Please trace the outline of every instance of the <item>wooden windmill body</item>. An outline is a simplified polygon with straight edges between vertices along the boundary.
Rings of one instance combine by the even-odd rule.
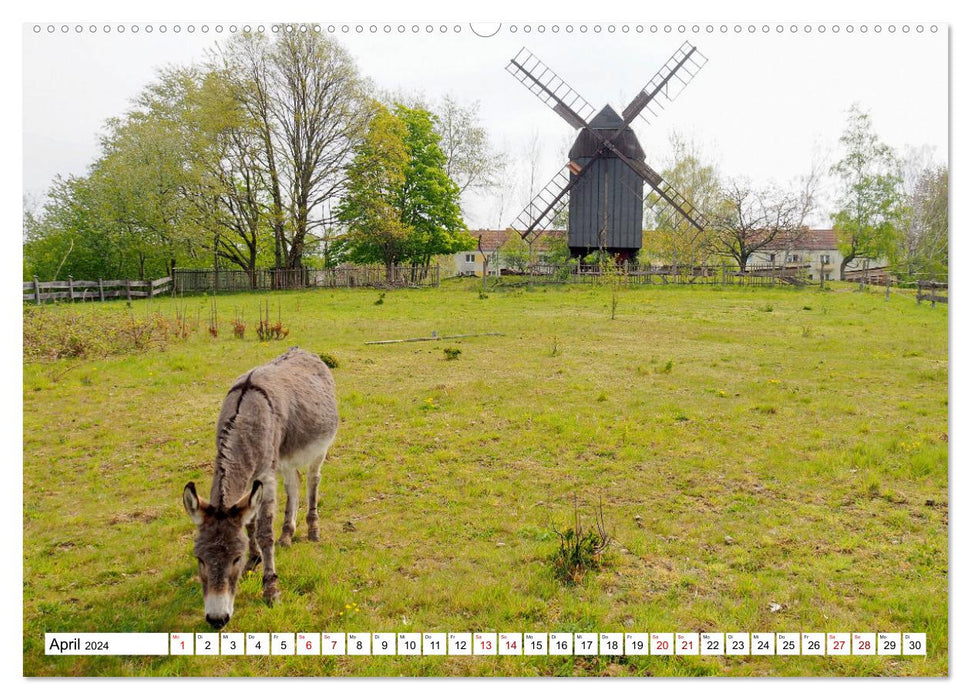
[[[595,250],[604,250],[617,259],[634,259],[642,246],[645,205],[654,211],[656,224],[687,235],[697,235],[708,225],[705,217],[646,163],[644,153],[631,126],[636,117],[649,123],[690,82],[707,60],[686,41],[619,115],[608,105],[598,112],[540,60],[524,48],[511,60],[507,70],[579,132],[569,154],[569,161],[533,198],[511,227],[529,242],[550,225],[569,202],[569,247],[573,257],[582,257]]]

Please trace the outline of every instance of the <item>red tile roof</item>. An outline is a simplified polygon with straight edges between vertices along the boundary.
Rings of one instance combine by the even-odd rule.
[[[500,248],[514,237],[519,235],[515,230],[509,229],[505,230],[472,230],[468,232],[473,239],[481,240],[481,250],[488,252],[492,252]],[[546,230],[533,233],[538,235],[533,250],[543,251],[549,249],[549,239],[566,237],[566,232],[562,230]]]
[[[834,229],[804,229],[801,233],[790,236],[778,236],[772,241],[763,247],[763,250],[836,250],[837,246],[835,233]]]

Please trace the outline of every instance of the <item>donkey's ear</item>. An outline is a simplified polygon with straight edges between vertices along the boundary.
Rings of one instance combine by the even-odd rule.
[[[182,498],[184,507],[187,513],[194,524],[198,525],[202,524],[204,511],[208,508],[208,503],[197,495],[194,482],[189,482],[184,489]]]
[[[232,510],[242,514],[242,521],[243,525],[249,524],[259,511],[259,508],[262,501],[263,491],[263,483],[257,479],[253,484],[251,492],[243,497],[233,506]]]

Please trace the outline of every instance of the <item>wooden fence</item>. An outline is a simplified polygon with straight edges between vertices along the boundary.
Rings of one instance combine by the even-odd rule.
[[[130,300],[134,298],[151,298],[172,291],[172,277],[167,277],[156,280],[104,280],[100,279],[96,281],[78,280],[69,277],[67,281],[57,281],[41,282],[35,277],[33,281],[23,282],[23,301],[38,304],[48,301],[60,300],[75,301],[102,301],[120,298]]]
[[[766,286],[800,286],[808,282],[809,264],[798,264],[782,266],[771,264],[750,264],[744,272],[724,264],[716,265],[669,265],[661,266],[624,264],[617,269],[620,282],[629,285],[644,284]],[[599,284],[605,272],[598,265],[578,264],[554,264],[538,263],[522,271],[502,270],[501,276],[520,276],[536,282],[590,283]]]
[[[932,308],[938,303],[948,303],[947,293],[948,287],[948,282],[926,281],[917,281],[917,293],[916,297],[918,305],[925,300],[930,300]],[[944,295],[939,294],[942,290]]]
[[[260,291],[288,289],[354,287],[378,287],[382,288],[405,287],[438,286],[440,282],[440,266],[424,268],[407,265],[388,268],[381,266],[342,267],[323,269],[311,269],[281,270],[261,269],[250,272],[241,270],[187,269],[178,268],[173,272],[175,293]]]

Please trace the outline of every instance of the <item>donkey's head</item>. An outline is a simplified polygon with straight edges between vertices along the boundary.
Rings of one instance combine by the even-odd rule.
[[[232,616],[236,588],[246,564],[248,541],[246,526],[257,515],[263,492],[261,481],[255,481],[251,491],[235,504],[228,508],[213,506],[198,496],[193,482],[187,483],[183,493],[183,504],[191,520],[198,528],[193,551],[199,566],[199,573],[203,588],[206,620],[217,629],[226,625]]]

